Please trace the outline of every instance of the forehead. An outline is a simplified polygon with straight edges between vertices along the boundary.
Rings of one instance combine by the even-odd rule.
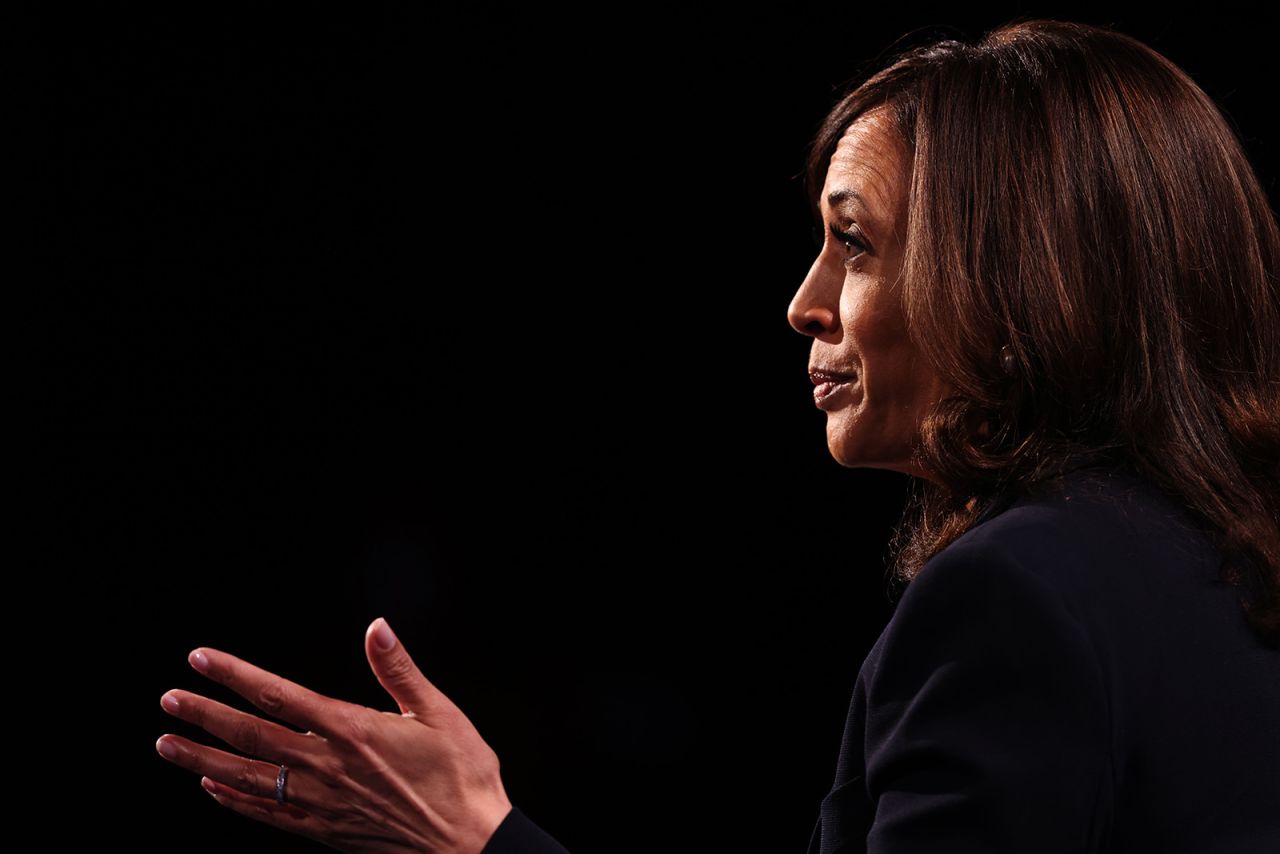
[[[885,220],[894,216],[905,201],[907,186],[907,157],[904,144],[892,130],[880,111],[871,111],[852,123],[839,141],[830,161],[819,202],[820,209],[827,211],[831,194],[840,194],[845,197],[836,202],[832,210],[854,207]]]

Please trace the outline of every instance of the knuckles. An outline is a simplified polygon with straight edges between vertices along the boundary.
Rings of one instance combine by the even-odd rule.
[[[336,713],[334,723],[336,736],[349,744],[360,745],[368,744],[371,740],[376,724],[368,709],[352,704],[342,708]]]
[[[283,686],[273,682],[269,682],[258,689],[254,702],[260,708],[275,716],[280,717],[282,712],[288,705],[289,693]]]
[[[253,755],[260,755],[262,740],[261,731],[259,727],[253,720],[239,720],[232,725],[231,743],[244,752]]]
[[[245,760],[238,763],[234,776],[234,786],[241,791],[261,795],[263,788],[253,762],[249,760]]]
[[[335,757],[327,753],[319,756],[308,756],[307,765],[310,774],[326,785],[332,785],[332,781],[343,780],[345,772],[342,763]]]
[[[405,654],[396,655],[391,661],[385,663],[383,667],[384,675],[390,680],[397,683],[404,682],[412,676],[416,668],[411,659]]]

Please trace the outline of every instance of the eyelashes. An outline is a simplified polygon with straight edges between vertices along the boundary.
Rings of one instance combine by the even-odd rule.
[[[871,249],[857,233],[844,231],[831,224],[829,228],[831,234],[839,244],[843,246],[846,250],[855,253],[843,262],[848,266],[862,254]],[[824,245],[824,230],[819,226],[814,226],[812,230],[812,238],[816,248],[820,251]]]
[[[859,251],[866,251],[868,248],[864,242],[854,233],[842,231],[831,225],[829,229],[837,241],[849,248],[858,247]]]

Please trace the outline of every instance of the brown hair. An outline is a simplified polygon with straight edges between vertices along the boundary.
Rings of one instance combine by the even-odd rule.
[[[1236,134],[1208,94],[1168,59],[1128,35],[1080,23],[1032,19],[1007,22],[972,44],[948,39],[898,52],[890,63],[843,96],[823,120],[807,159],[806,188],[814,216],[827,165],[841,135],[862,113],[881,105],[913,154],[901,287],[902,309],[914,343],[957,393],[938,403],[922,422],[916,460],[940,481],[919,481],[894,539],[894,578],[907,583],[931,557],[966,531],[997,496],[1027,492],[1079,452],[1103,455],[1135,469],[1183,503],[1223,553],[1222,579],[1240,587],[1245,616],[1264,643],[1280,645],[1280,227]],[[1000,368],[1003,345],[1012,353],[1012,376]]]

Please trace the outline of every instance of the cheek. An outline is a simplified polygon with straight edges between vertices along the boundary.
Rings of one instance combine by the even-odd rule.
[[[854,287],[846,287],[841,307],[844,328],[853,340],[857,350],[865,356],[870,353],[895,350],[908,341],[904,319],[898,306],[881,288],[874,284],[864,284],[859,286],[851,279],[850,284]]]

